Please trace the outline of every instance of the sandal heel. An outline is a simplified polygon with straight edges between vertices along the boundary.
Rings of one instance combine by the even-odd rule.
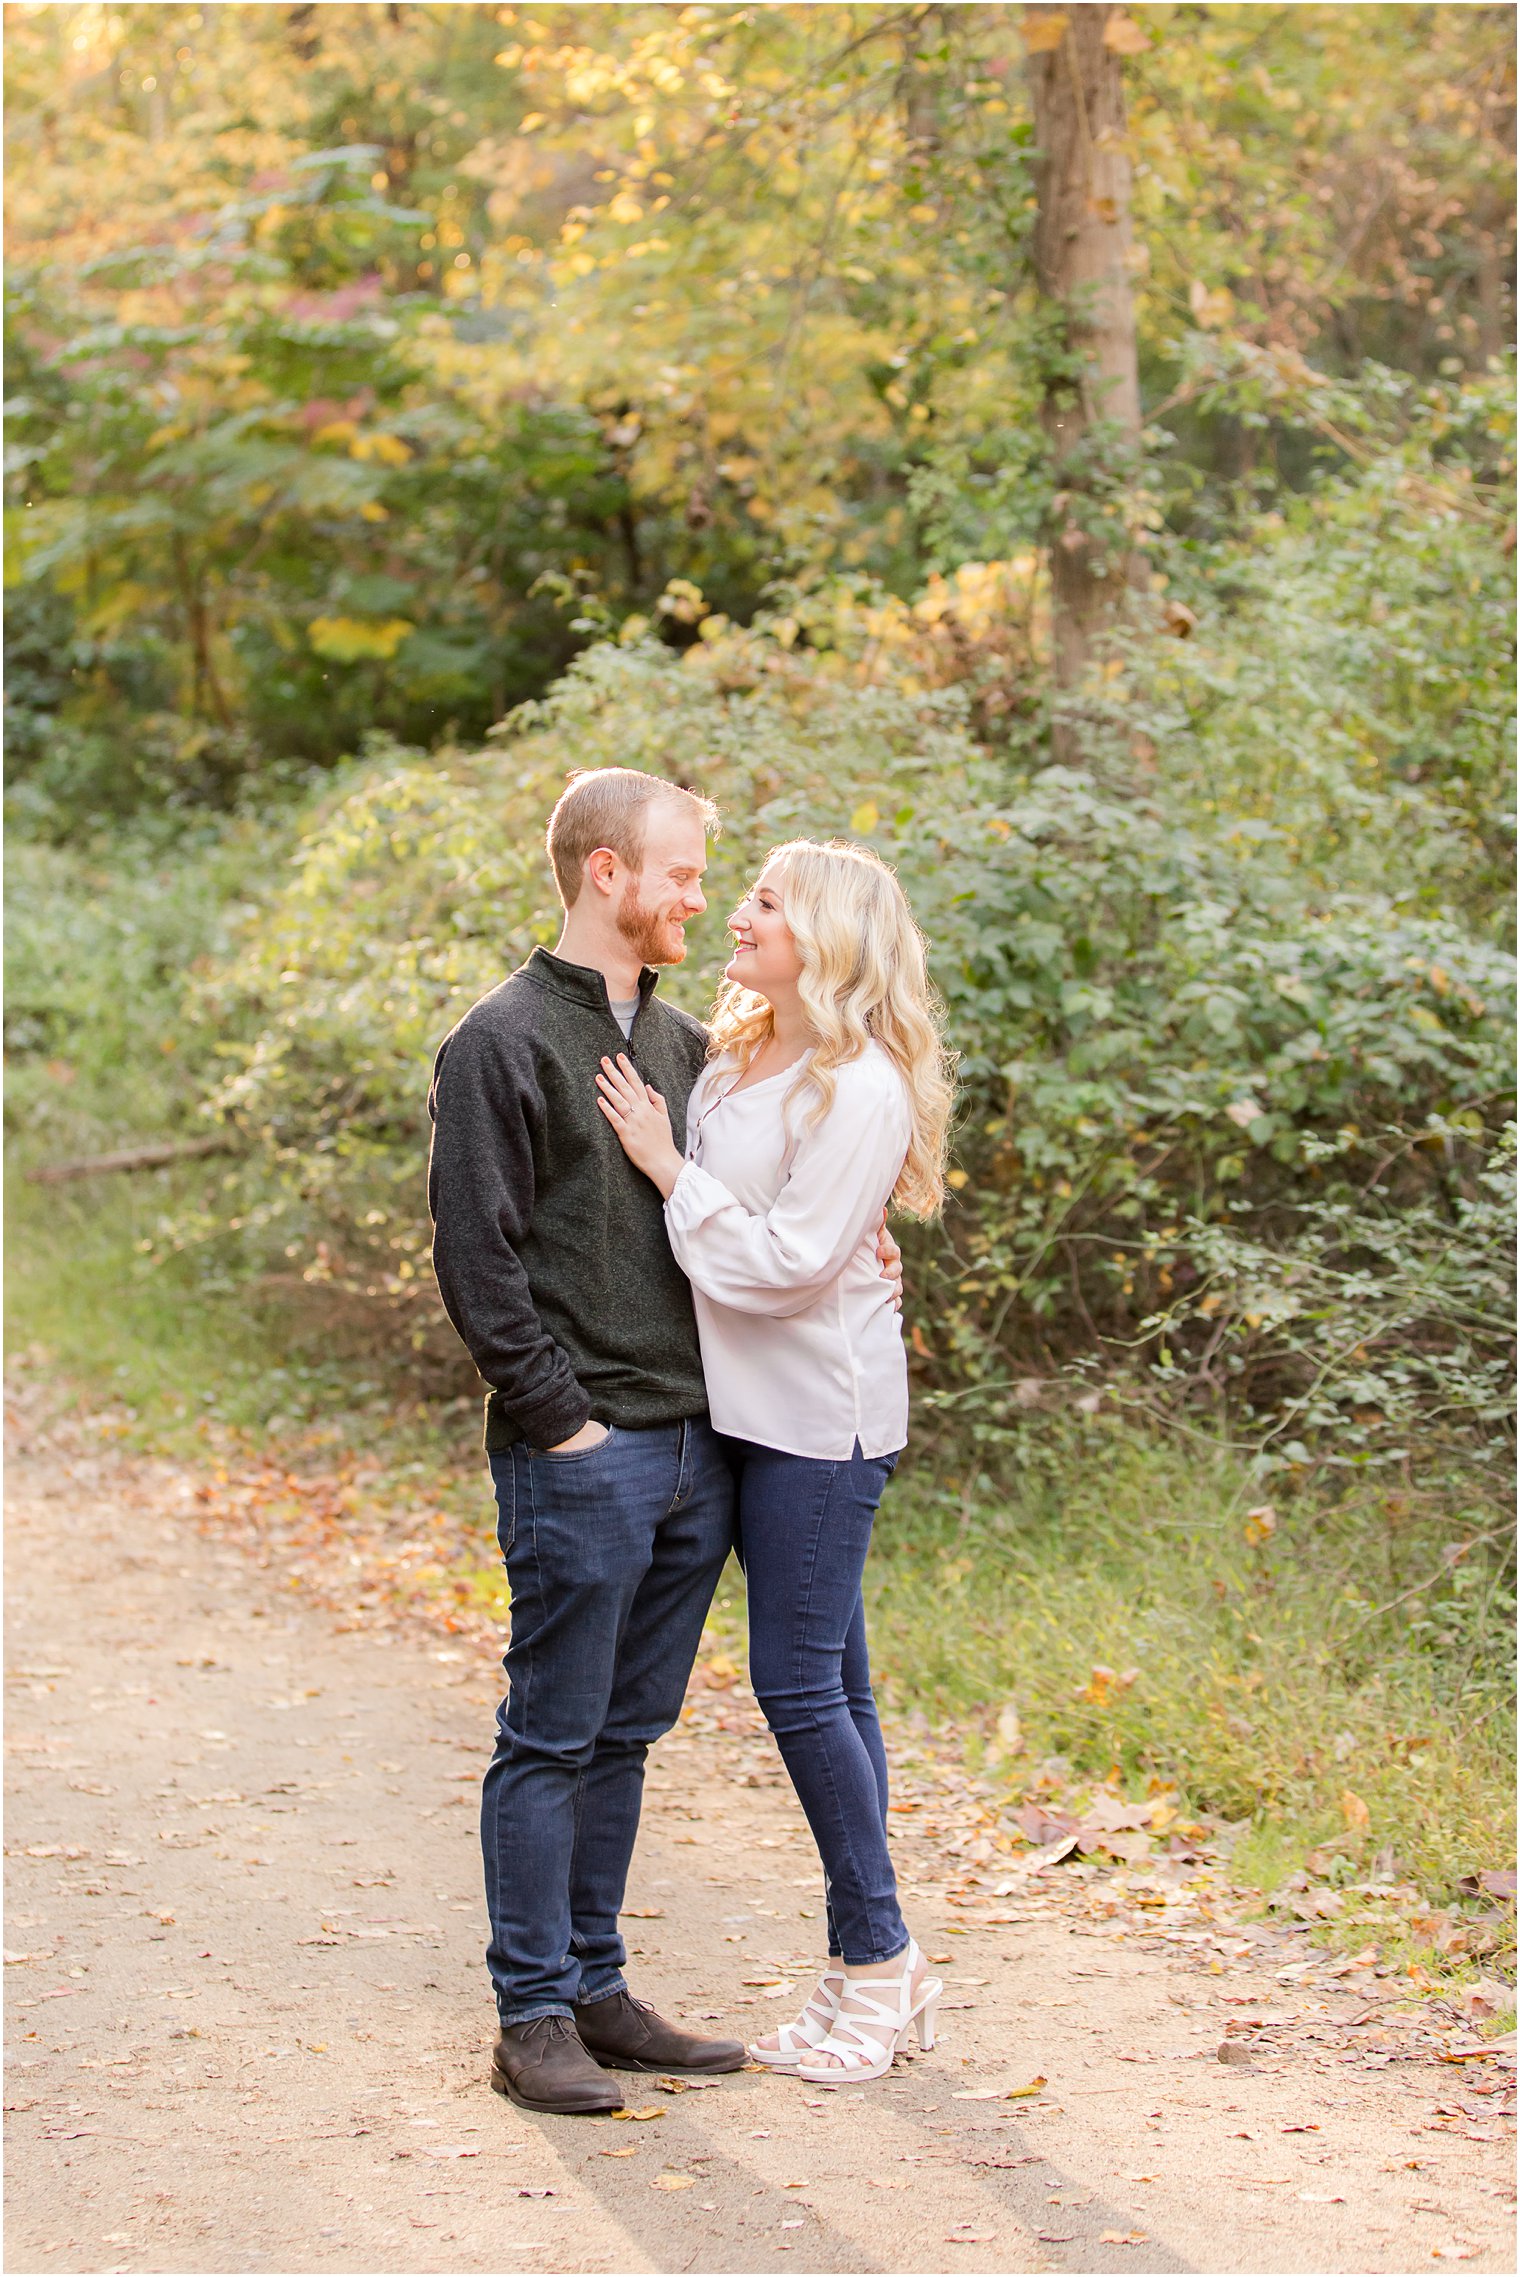
[[[943,1981],[925,1976],[918,1985],[916,1999],[910,1989],[913,1970],[920,1960],[919,1950],[910,1939],[901,1975],[893,1978],[848,1978],[832,2030],[811,2058],[804,2056],[797,2065],[797,2076],[805,2082],[832,2088],[883,2078],[916,2028],[922,2048],[933,2048],[936,2012]]]

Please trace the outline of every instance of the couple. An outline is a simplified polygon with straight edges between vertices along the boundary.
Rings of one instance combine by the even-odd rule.
[[[656,998],[657,967],[681,962],[717,815],[711,803],[660,778],[610,767],[574,777],[551,816],[547,846],[565,913],[561,935],[472,1008],[439,1048],[430,1097],[433,1260],[445,1307],[490,1388],[485,1434],[512,1602],[507,1684],[481,1808],[491,1972],[500,2015],[492,2085],[532,2111],[602,2113],[622,2105],[610,2071],[729,2071],[745,2063],[744,2045],[686,2034],[626,1991],[619,1921],[649,1745],[675,1723],[717,1579],[732,1545],[746,1570],[752,1682],[823,1857],[829,1934],[827,1968],[800,2015],[747,2051],[758,2062],[828,2087],[882,2077],[912,2025],[930,2046],[939,1987],[902,1922],[886,1837],[887,1767],[869,1679],[861,1580],[875,1510],[907,1436],[907,1383],[887,1201],[926,1217],[940,1204],[951,1090],[917,931],[895,876],[868,850],[798,841],[775,849],[730,922],[736,946],[709,1030]]]

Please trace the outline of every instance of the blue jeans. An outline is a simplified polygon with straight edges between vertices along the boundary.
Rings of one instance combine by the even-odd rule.
[[[888,1961],[908,1944],[887,1842],[888,1775],[884,1746],[871,1686],[861,1579],[876,1509],[898,1457],[864,1458],[857,1449],[847,1461],[804,1458],[732,1438],[724,1441],[736,1476],[739,1549],[747,1583],[751,1681],[811,1828],[824,1868],[830,1954],[855,1965]]]
[[[561,2013],[621,1990],[626,1954],[617,1923],[638,1826],[646,1751],[676,1720],[716,1583],[732,1542],[732,1478],[710,1423],[703,1417],[645,1430],[619,1429],[589,1451],[554,1455],[519,1444],[490,1456],[499,1514],[498,1536],[511,1590],[511,1628],[496,1748],[482,1788],[482,1842],[491,1937],[487,1958],[503,2025]]]

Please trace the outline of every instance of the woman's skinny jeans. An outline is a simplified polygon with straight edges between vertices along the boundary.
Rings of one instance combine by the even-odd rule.
[[[885,1962],[902,1953],[907,1943],[887,1841],[888,1778],[885,1751],[871,1687],[861,1582],[876,1508],[898,1457],[864,1458],[858,1446],[847,1460],[808,1459],[730,1437],[723,1442],[735,1472],[738,1546],[747,1584],[751,1681],[814,1835],[824,1868],[830,1954],[856,1966]]]

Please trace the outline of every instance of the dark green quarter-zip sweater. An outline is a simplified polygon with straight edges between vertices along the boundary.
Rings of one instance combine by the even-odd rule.
[[[672,1256],[657,1187],[630,1163],[596,1101],[600,1058],[625,1051],[668,1104],[675,1141],[684,1150],[687,1099],[705,1059],[705,1031],[693,1018],[657,1000],[655,971],[640,975],[640,1005],[627,1042],[612,1014],[603,975],[536,949],[525,964],[469,1010],[437,1051],[429,1100],[433,1131],[428,1175],[435,1273],[446,1310],[487,1383],[486,1447],[502,1448],[521,1438],[549,1447],[573,1435],[589,1418],[631,1429],[668,1423],[704,1412],[706,1397],[689,1285]]]

